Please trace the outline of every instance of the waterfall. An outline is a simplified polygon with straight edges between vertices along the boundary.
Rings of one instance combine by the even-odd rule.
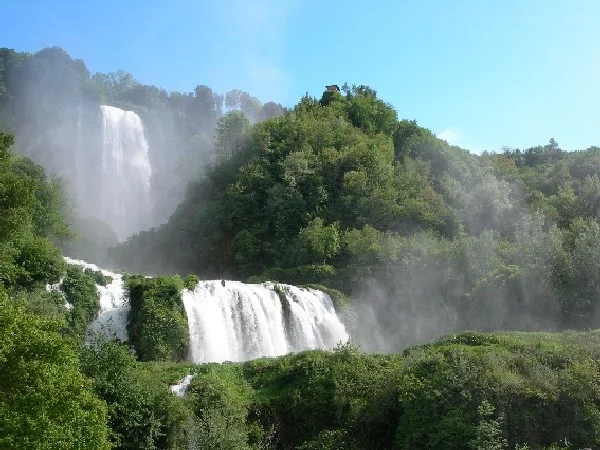
[[[264,356],[276,356],[308,349],[332,348],[339,342],[346,342],[349,337],[343,325],[336,314],[330,297],[323,292],[286,285],[275,285],[268,283],[254,285],[233,281],[200,281],[193,291],[185,290],[182,296],[187,315],[190,334],[190,359],[194,362],[242,361]]]
[[[186,376],[177,383],[171,386],[170,387],[171,391],[177,395],[179,397],[184,397],[187,392],[189,385],[194,377],[192,374]]]
[[[64,257],[65,261],[69,264],[77,265],[85,269],[91,269],[95,271],[101,271],[103,275],[110,277],[113,280],[105,286],[95,285],[99,296],[99,303],[100,309],[96,318],[88,327],[88,336],[91,337],[98,334],[108,338],[116,338],[123,342],[128,340],[126,327],[129,308],[125,298],[124,287],[124,282],[121,274],[114,273],[100,268],[93,264],[86,263],[85,261]]]
[[[102,179],[100,207],[100,218],[112,226],[120,241],[134,233],[149,226],[151,209],[150,198],[150,188],[151,168],[148,152],[149,148],[141,118],[136,113],[105,105],[101,105],[103,133],[102,160],[101,165]]]
[[[340,342],[345,343],[350,337],[336,314],[331,298],[324,292],[287,285],[270,283],[248,284],[236,281],[211,280],[199,282],[193,291],[185,288],[181,294],[188,321],[190,342],[189,349],[189,359],[196,363],[232,361],[243,361],[265,356],[277,356],[309,349],[330,349]],[[64,257],[66,263],[79,265],[84,269],[99,270],[113,280],[105,286],[95,285],[99,294],[100,308],[98,315],[88,328],[88,338],[98,334],[125,342],[128,338],[126,327],[129,309],[122,276],[83,261]],[[177,389],[184,392],[190,380],[185,379]],[[58,289],[58,286],[48,286],[47,289]]]

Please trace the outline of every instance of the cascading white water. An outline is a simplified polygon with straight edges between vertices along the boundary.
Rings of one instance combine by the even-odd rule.
[[[149,226],[151,209],[150,198],[150,189],[151,167],[148,152],[149,148],[141,118],[136,113],[105,105],[101,105],[103,130],[102,175],[100,218],[112,226],[120,240],[136,232]]]
[[[264,356],[276,356],[309,349],[330,349],[340,342],[344,343],[350,338],[344,326],[337,316],[330,297],[323,292],[289,285],[268,283],[258,284],[246,284],[236,281],[211,280],[199,282],[193,291],[186,289],[181,293],[188,321],[190,341],[190,360],[197,363],[232,361],[243,361]],[[93,264],[65,257],[65,262],[101,272],[113,280],[105,286],[96,285],[100,300],[100,310],[97,317],[88,328],[88,337],[100,334],[109,338],[116,338],[124,342],[128,339],[126,327],[129,305],[125,297],[124,282],[121,275],[100,268]],[[183,393],[192,378],[184,380],[175,388]],[[58,286],[48,286],[47,289],[58,289]],[[276,289],[283,295],[281,299]]]
[[[124,342],[128,339],[126,327],[129,308],[124,296],[124,282],[121,274],[114,273],[100,268],[93,264],[86,263],[85,261],[64,257],[65,261],[69,264],[77,265],[85,269],[91,269],[95,271],[101,271],[103,275],[109,277],[113,280],[105,286],[95,285],[99,295],[99,304],[100,308],[97,318],[88,326],[88,334],[90,337],[94,335],[101,335],[111,339],[116,338]]]
[[[272,283],[254,285],[233,281],[200,281],[194,291],[184,290],[183,301],[187,314],[190,333],[190,359],[194,362],[242,361],[264,356],[278,356],[290,352],[312,349],[333,348],[338,342],[346,342],[349,338],[344,326],[336,315],[331,299],[323,292],[286,285],[278,285],[285,298],[281,300]]]
[[[176,395],[180,397],[184,397],[187,392],[189,385],[194,377],[192,374],[186,376],[177,383],[171,386],[170,387],[171,391]]]

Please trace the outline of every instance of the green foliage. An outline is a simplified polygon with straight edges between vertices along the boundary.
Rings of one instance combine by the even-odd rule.
[[[18,255],[15,259],[15,263],[19,269],[16,279],[17,284],[24,287],[43,284],[54,284],[58,282],[66,267],[61,254],[60,250],[56,247],[46,238],[34,236],[30,236],[19,243],[22,245]]]
[[[59,180],[48,181],[42,168],[23,158],[18,158],[13,155],[10,148],[13,142],[12,136],[0,132],[0,283],[7,287],[31,288],[48,283],[56,283],[64,272],[65,266],[59,250],[51,243],[50,239],[58,239],[70,235],[64,220],[64,202]]]
[[[98,292],[97,293],[95,274],[84,271],[81,267],[73,265],[69,265],[66,274],[61,285],[61,289],[64,293],[66,302],[72,305],[69,314],[68,322],[70,330],[78,337],[83,338],[88,326],[95,318],[100,308]]]
[[[600,336],[597,332],[533,333],[509,333],[489,334],[469,332],[443,338],[433,344],[411,348],[402,355],[370,355],[361,353],[350,343],[339,346],[333,352],[313,351],[271,359],[262,359],[236,364],[207,364],[198,367],[188,392],[190,410],[188,434],[200,448],[226,448],[385,449],[398,448],[464,449],[547,448],[567,442],[575,448],[594,447],[600,443],[600,422],[595,405],[600,399],[597,378]],[[184,374],[183,368],[177,373],[173,372],[168,383]]]
[[[119,70],[118,72],[105,74],[101,73],[97,73],[92,76],[90,82],[92,89],[96,91],[99,96],[102,103],[113,103],[121,99],[140,84],[132,75],[132,74]]]
[[[124,345],[114,342],[96,342],[93,346],[85,347],[82,353],[82,370],[92,381],[92,390],[107,403],[109,413],[110,439],[115,449],[144,449],[148,450],[163,449],[187,449],[184,431],[188,414],[181,400],[170,393],[166,385],[162,383],[151,373],[146,372],[145,367],[137,363],[134,356]]]
[[[243,115],[235,109],[221,119],[217,135],[217,145],[229,156],[207,174],[206,180],[191,185],[179,210],[162,229],[139,236],[118,247],[111,256],[134,269],[140,268],[130,256],[141,251],[139,261],[170,261],[173,270],[200,273],[208,277],[229,273],[244,278],[254,275],[277,273],[279,281],[299,280],[306,272],[305,282],[322,282],[353,262],[343,252],[342,237],[346,231],[371,226],[378,230],[405,230],[407,222],[426,228],[449,229],[452,215],[440,196],[432,209],[427,206],[428,200],[436,197],[432,187],[425,196],[420,194],[420,187],[431,184],[426,174],[411,180],[396,176],[392,135],[397,127],[395,111],[376,97],[376,93],[363,85],[349,89],[346,98],[335,92],[335,99],[321,104],[310,98],[303,99],[293,112],[255,125],[250,129],[242,123]],[[227,103],[236,108],[238,95],[232,93]],[[416,196],[422,197],[411,207],[404,207]],[[434,216],[438,213],[445,215],[440,221]]]
[[[130,341],[141,361],[157,360],[162,361],[178,361],[186,359],[189,337],[187,318],[181,297],[181,290],[185,287],[185,283],[179,276],[167,277],[148,278],[141,276],[129,276],[126,281],[130,309],[127,327]]]
[[[323,262],[336,256],[340,249],[339,225],[335,224],[326,226],[321,218],[316,218],[308,223],[307,227],[301,229],[298,234],[299,246],[305,248],[310,258],[314,258],[315,262]]]
[[[24,232],[30,224],[32,214],[34,205],[33,186],[29,183],[11,171],[11,164],[13,157],[10,149],[14,142],[14,138],[10,135],[0,132],[0,194],[0,210],[2,213],[0,216],[0,241],[6,241],[13,234],[17,235]]]
[[[218,120],[216,134],[216,146],[217,150],[222,157],[228,159],[240,151],[244,144],[245,138],[251,124],[242,111],[231,111]]]
[[[90,268],[86,268],[84,271],[85,274],[94,278],[95,284],[102,286],[105,286],[111,283],[112,283],[112,277],[103,274],[102,271],[98,270],[94,270]]]
[[[239,376],[232,366],[232,370],[213,370],[211,365],[202,367],[190,384],[188,394],[196,420],[196,424],[192,438],[197,448],[206,448],[227,450],[252,448],[250,440],[250,430],[246,422],[248,414],[250,388]]]
[[[43,318],[27,312],[23,306],[7,298],[5,294],[0,292],[0,405],[0,449],[46,449],[50,448],[73,449],[109,449],[106,405],[89,391],[89,382],[79,370],[79,361],[74,343],[59,334],[64,322],[54,318]]]
[[[113,251],[116,261],[133,269],[163,272],[200,273],[205,278],[228,276],[256,281],[273,280],[284,283],[315,283],[330,286],[375,304],[376,319],[392,350],[458,329],[556,329],[591,326],[598,307],[594,292],[594,269],[583,268],[583,261],[593,261],[596,236],[579,225],[598,221],[599,151],[595,149],[566,154],[554,142],[522,151],[506,149],[505,153],[476,156],[435,137],[432,132],[409,120],[397,120],[396,113],[367,86],[345,86],[342,93],[326,91],[320,101],[306,95],[293,109],[282,116],[249,127],[243,120],[242,92],[232,92],[224,101],[232,111],[220,121],[223,140],[231,129],[237,143],[227,146],[230,155],[189,187],[185,199],[166,225],[133,238]],[[211,103],[209,92],[203,88],[197,92]]]
[[[12,166],[12,171],[22,179],[30,183],[34,186],[35,207],[32,216],[33,231],[35,235],[47,237],[53,239],[53,241],[61,242],[72,237],[72,233],[66,222],[66,218],[70,213],[65,190],[62,180],[56,176],[48,177],[43,167],[34,163],[28,158],[21,157],[14,160]]]
[[[283,281],[288,283],[301,285],[322,282],[326,280],[334,278],[336,273],[333,266],[325,264],[310,264],[296,267],[292,269],[273,268],[264,272],[259,276],[252,277],[250,282],[279,281]]]
[[[321,291],[327,294],[331,299],[334,307],[337,313],[339,314],[351,307],[350,301],[346,295],[339,291],[322,285],[316,284],[309,284],[301,287],[309,288]]]
[[[69,312],[65,303],[64,294],[60,291],[54,289],[48,290],[44,287],[31,290],[11,291],[11,298],[13,301],[20,302],[26,307],[29,312],[38,316],[43,316],[57,318],[64,320],[68,320]]]
[[[330,285],[356,297],[370,311],[390,350],[449,332],[432,346],[411,349],[402,357],[361,356],[347,347],[331,355],[319,352],[211,369],[197,389],[207,393],[213,383],[226,394],[219,408],[202,405],[196,411],[197,441],[208,447],[361,448],[484,448],[568,446],[564,438],[578,446],[598,444],[597,356],[588,347],[596,345],[596,335],[493,335],[463,330],[595,328],[600,304],[600,151],[596,146],[580,152],[564,152],[553,139],[546,145],[475,156],[438,138],[412,120],[398,120],[395,111],[368,86],[344,86],[343,93],[325,91],[320,101],[307,95],[289,112],[275,104],[265,105],[239,89],[220,96],[204,85],[189,93],[172,93],[139,83],[130,73],[90,75],[82,61],[74,60],[57,47],[29,55],[0,49],[0,125],[19,132],[19,149],[52,170],[71,167],[72,153],[38,132],[78,121],[73,112],[97,107],[99,101],[136,110],[143,118],[151,145],[153,162],[153,191],[160,193],[157,211],[176,204],[190,180],[183,202],[165,226],[142,232],[110,253],[120,264],[149,273],[199,273],[205,276]],[[0,288],[30,312],[56,320],[65,316],[73,333],[80,338],[98,310],[95,285],[109,282],[100,274],[69,268],[63,288],[72,309],[66,312],[61,296],[40,289],[64,276],[65,267],[55,243],[73,255],[103,259],[117,238],[108,225],[92,220],[74,220],[79,239],[69,245],[63,184],[34,163],[11,152],[12,136],[0,134]],[[136,366],[118,350],[105,348],[92,358],[113,358],[88,372],[105,388],[96,389],[119,413],[113,417],[117,445],[137,445],[164,448],[173,444],[160,408],[177,410],[176,428],[194,419],[168,397],[145,391],[142,380],[152,379],[152,368]],[[196,276],[184,279],[129,277],[128,288],[131,307],[129,334],[139,359],[177,361],[186,357],[187,324],[179,290],[196,286]],[[127,373],[104,382],[100,372],[122,361]],[[338,313],[344,304],[341,294],[319,287],[331,295]]]
[[[318,433],[316,438],[305,442],[297,448],[300,450],[333,450],[342,448],[347,449],[355,449],[359,448],[349,441],[346,430],[324,430]]]
[[[475,438],[469,442],[469,447],[476,450],[499,450],[506,449],[508,445],[507,441],[502,436],[501,424],[500,420],[494,419],[493,416],[495,408],[487,400],[483,400],[478,408],[479,422],[476,429]]]
[[[398,122],[396,129],[393,136],[394,144],[394,150],[395,158],[404,162],[409,153],[410,149],[407,145],[409,138],[416,136],[423,137],[432,135],[431,131],[418,126],[416,120],[407,120],[405,119]]]
[[[358,86],[353,86],[349,92],[348,111],[348,116],[353,125],[361,129],[367,133],[383,133],[391,137],[397,126],[397,120],[396,111],[388,104],[378,99],[375,91],[367,86],[362,85]]]
[[[194,290],[199,281],[199,277],[195,275],[190,275],[186,276],[184,280],[183,280],[185,288],[189,290]]]
[[[405,415],[400,423],[399,434],[404,449],[424,441],[430,432],[437,432],[441,420],[451,412],[462,415],[461,425],[448,423],[446,433],[457,433],[461,428],[454,447],[447,444],[445,448],[464,448],[464,442],[470,442],[471,448],[508,448],[525,441],[534,448],[549,445],[565,436],[579,435],[578,446],[595,445],[593,420],[580,429],[578,425],[592,418],[582,419],[571,407],[583,399],[573,392],[574,385],[582,386],[567,373],[579,365],[571,358],[588,360],[589,343],[598,338],[597,334],[514,334],[492,335],[483,346],[448,344],[418,348],[406,353],[409,372],[401,397],[406,404]],[[494,418],[491,401],[500,413]],[[565,392],[565,379],[569,379],[569,393]],[[586,395],[596,396],[588,390]],[[580,430],[576,433],[571,432],[576,428]],[[479,411],[476,417],[474,411]]]

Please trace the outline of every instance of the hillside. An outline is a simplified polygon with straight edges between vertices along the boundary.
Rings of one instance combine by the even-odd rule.
[[[206,177],[190,184],[183,200],[165,226],[136,235],[110,253],[118,265],[149,273],[195,273],[205,278],[226,277],[256,281],[266,279],[299,284],[316,283],[339,289],[352,297],[363,321],[356,334],[367,348],[393,350],[436,337],[445,332],[464,329],[495,330],[549,330],[595,327],[599,295],[596,279],[600,268],[594,255],[599,251],[600,150],[595,147],[577,152],[563,152],[553,139],[546,145],[523,150],[506,148],[502,153],[475,155],[442,141],[414,121],[398,120],[396,111],[366,86],[345,87],[344,93],[326,91],[320,100],[306,96],[286,114],[243,129],[235,121],[220,127],[216,146],[223,150],[220,162],[207,172]]]
[[[200,85],[193,94],[168,93],[136,82],[128,73],[90,75],[82,61],[74,60],[58,48],[31,54],[0,51],[0,190],[0,449],[306,449],[562,449],[600,446],[599,336],[597,330],[600,298],[600,148],[565,153],[552,138],[546,146],[475,155],[447,143],[413,121],[404,119],[369,86],[344,86],[342,92],[326,91],[319,100],[307,95],[288,111],[273,104],[257,105],[249,94],[238,91],[222,97]],[[76,146],[70,139],[78,106],[99,113],[101,105],[127,108],[147,125],[151,159],[169,161],[152,181],[159,204],[182,200],[161,211],[167,223],[138,233],[119,245],[112,227],[73,208],[70,158],[77,153],[97,158],[97,134],[82,134]],[[115,284],[120,288],[124,339],[90,334],[90,326],[106,308],[102,301]],[[127,269],[127,273],[113,275],[64,260],[67,248]],[[207,322],[230,323],[236,337],[223,347],[225,332],[207,336],[211,328],[189,323],[204,314]],[[281,347],[269,351],[265,327],[276,322]],[[193,374],[186,396],[175,396],[169,386]],[[203,340],[211,337],[215,356],[207,359]],[[185,302],[195,302],[197,316],[189,315]],[[303,329],[312,333],[314,342],[307,346]],[[265,353],[276,357],[246,360]],[[179,165],[189,170],[176,176]],[[100,189],[90,177],[90,189]]]

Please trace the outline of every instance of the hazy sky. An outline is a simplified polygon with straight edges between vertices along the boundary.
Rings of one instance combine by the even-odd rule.
[[[291,107],[306,92],[319,98],[326,83],[368,84],[396,108],[401,118],[414,119],[448,141],[474,151],[497,150],[505,145],[522,148],[545,143],[553,136],[564,149],[579,149],[600,144],[600,0],[373,0],[369,1],[265,0],[71,0],[3,0],[0,45],[20,51],[35,51],[48,46],[60,45],[74,57],[83,59],[91,71],[111,72],[122,69],[133,74],[139,81],[172,90],[189,91],[203,83],[222,93],[234,88],[244,89],[264,101],[273,100]]]

